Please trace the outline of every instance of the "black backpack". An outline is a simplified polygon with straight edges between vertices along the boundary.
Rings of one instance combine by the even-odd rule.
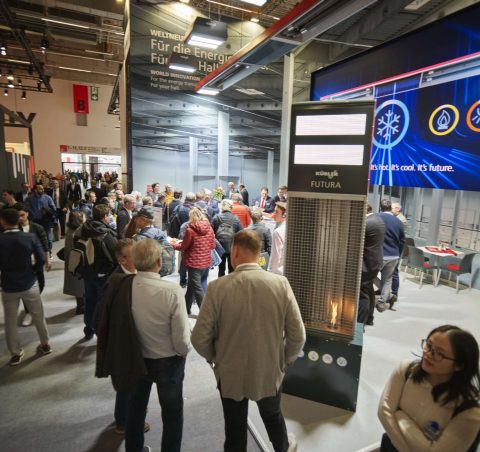
[[[175,270],[175,251],[172,245],[166,240],[157,240],[160,245],[162,250],[161,257],[162,261],[162,265],[159,273],[161,277],[173,274]],[[144,237],[149,238],[153,238],[147,235],[139,233],[138,235],[142,235]]]
[[[81,279],[92,279],[98,274],[109,274],[113,269],[115,264],[104,242],[105,234],[107,233],[86,239],[79,238],[75,238],[73,248],[70,250],[68,262],[68,271],[73,275]],[[110,264],[108,269],[106,268],[100,268],[95,257],[95,250],[100,249]]]
[[[173,215],[170,219],[167,230],[169,236],[174,238],[178,238],[181,226],[182,225],[180,217],[180,211],[176,210]]]
[[[221,222],[216,231],[215,237],[220,243],[225,250],[226,253],[230,253],[233,240],[235,233],[233,225],[227,222]]]

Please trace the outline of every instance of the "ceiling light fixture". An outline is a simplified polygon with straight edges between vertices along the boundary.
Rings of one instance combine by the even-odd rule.
[[[45,53],[49,46],[49,42],[47,38],[45,37],[43,37],[40,43],[40,48],[42,51],[42,53]]]
[[[43,82],[39,81],[37,83],[37,90],[40,91],[41,91],[42,83]]]
[[[9,89],[5,89],[4,92],[4,96],[8,96],[9,95],[8,90]]]
[[[10,70],[8,71],[7,80],[12,81],[14,80],[14,76],[12,71]]]
[[[10,88],[14,88],[15,87],[12,81],[9,81],[7,85],[9,89]]]
[[[103,55],[109,56],[113,56],[114,54],[112,53],[97,51],[85,49],[85,52],[88,53]]]
[[[85,70],[83,69],[73,68],[60,66],[57,68],[67,70],[78,71],[83,72],[90,73],[93,71],[89,70]]]
[[[22,81],[19,77],[17,84],[20,86],[22,86]]]
[[[185,39],[188,45],[192,45],[200,47],[204,47],[212,49],[216,49],[227,40],[227,26],[225,23],[201,17],[197,17],[188,32]]]
[[[46,18],[42,18],[43,21],[48,22],[54,23],[71,26],[85,29],[89,29],[91,27],[87,26],[81,25],[75,23],[67,22],[59,20],[52,19]]]
[[[246,3],[252,4],[256,6],[263,6],[266,2],[268,0],[239,0]]]
[[[203,88],[198,91],[197,90],[197,94],[215,96],[219,94],[219,90],[211,88]]]
[[[215,4],[219,5],[223,7],[237,10],[242,11],[253,14],[257,14],[257,11],[253,11],[248,9],[242,8],[227,4],[218,2],[214,0],[205,0],[209,3]],[[280,20],[280,18],[275,16],[267,15],[269,14],[262,13],[262,17],[263,16],[276,20]]]
[[[250,89],[244,88],[236,88],[235,90],[244,94],[252,96],[255,95],[265,95],[265,93],[255,89],[251,88]]]
[[[197,63],[195,59],[192,55],[187,55],[179,53],[173,52],[170,56],[168,60],[168,65],[169,69],[190,73],[196,72],[197,68]]]
[[[190,0],[179,0],[181,3],[188,4]]]
[[[418,10],[426,4],[430,2],[430,0],[415,0],[410,3],[404,8],[405,10],[414,11]]]
[[[5,44],[3,42],[0,46],[0,55],[5,56],[7,55],[7,49]]]
[[[258,23],[259,21],[260,20],[256,17],[253,17],[249,20],[254,23]]]
[[[22,93],[21,99],[24,100],[26,100],[26,93],[25,89]]]

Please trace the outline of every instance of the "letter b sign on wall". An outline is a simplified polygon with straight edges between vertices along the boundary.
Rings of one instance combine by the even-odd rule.
[[[84,85],[79,85],[73,84],[74,104],[74,113],[86,114],[90,113],[89,112],[89,105],[88,86]]]

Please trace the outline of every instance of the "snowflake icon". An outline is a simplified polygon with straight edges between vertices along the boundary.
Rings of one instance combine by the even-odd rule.
[[[374,145],[381,149],[390,149],[399,144],[407,132],[410,118],[409,111],[406,105],[402,102],[396,99],[392,99],[383,103],[376,109],[375,114],[377,121],[377,125],[376,132],[373,138]]]
[[[378,121],[378,133],[384,138],[389,141],[391,141],[392,135],[399,133],[399,127],[401,115],[394,113],[393,109],[389,109]]]

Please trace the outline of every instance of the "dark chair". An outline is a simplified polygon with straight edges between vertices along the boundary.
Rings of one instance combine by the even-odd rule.
[[[407,271],[408,263],[408,257],[409,251],[408,247],[411,246],[415,246],[414,238],[406,236],[405,238],[405,242],[404,247],[402,251],[402,255],[400,257],[400,266],[399,264],[400,271],[403,264],[405,266],[404,270],[405,272]]]
[[[422,251],[414,246],[408,246],[408,258],[407,267],[411,268],[415,270],[414,277],[416,277],[417,270],[421,271],[420,272],[420,281],[419,288],[421,288],[423,284],[423,275],[426,271],[430,270],[434,270],[439,267],[432,265],[429,261],[425,261],[425,257]],[[432,279],[434,279],[433,276],[432,274]]]
[[[471,253],[465,255],[459,260],[455,263],[449,263],[445,265],[440,266],[438,273],[437,280],[437,285],[440,278],[441,271],[449,271],[449,276],[448,280],[449,282],[452,273],[456,275],[456,293],[459,294],[459,276],[465,274],[470,274],[471,276],[469,284],[469,288],[471,291],[472,283],[472,264],[476,253]]]

